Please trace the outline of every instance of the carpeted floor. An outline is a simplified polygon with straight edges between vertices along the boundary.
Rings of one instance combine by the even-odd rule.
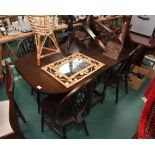
[[[119,95],[119,100],[118,104],[115,104],[115,90],[111,88],[108,89],[106,97],[103,104],[98,103],[92,108],[86,120],[90,136],[86,136],[83,128],[80,128],[72,124],[68,127],[68,137],[72,139],[88,139],[86,138],[95,139],[126,139],[130,138],[135,134],[137,130],[139,117],[144,104],[144,103],[141,99],[146,88],[150,80],[148,78],[138,91],[130,89],[128,95],[126,95],[124,89],[124,85],[122,85]],[[21,129],[25,137],[31,139],[50,139],[61,138],[57,134],[46,125],[45,130],[42,134],[40,125],[40,116],[38,113],[37,108],[36,97],[35,95],[31,96],[31,90],[29,86],[23,79],[20,79],[15,82],[15,99],[20,108],[24,115],[28,123],[24,124],[20,119],[19,121]],[[0,89],[0,101],[7,99],[4,87],[3,85]],[[45,98],[45,95],[42,95],[41,98]]]

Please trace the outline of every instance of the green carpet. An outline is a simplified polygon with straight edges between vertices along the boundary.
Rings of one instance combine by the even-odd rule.
[[[80,128],[72,124],[68,127],[68,138],[75,139],[128,139],[132,137],[136,133],[138,125],[138,121],[140,116],[141,111],[143,107],[144,103],[141,98],[147,86],[150,81],[151,80],[147,79],[140,89],[137,91],[130,89],[128,95],[125,94],[124,83],[122,83],[121,89],[119,95],[119,100],[118,104],[115,104],[115,90],[111,88],[108,89],[106,97],[103,104],[98,103],[92,108],[89,114],[86,119],[87,124],[90,136],[86,136],[83,128]],[[21,129],[25,137],[31,139],[50,139],[61,138],[57,134],[46,125],[45,126],[45,130],[42,134],[40,125],[40,116],[38,113],[37,108],[36,97],[35,95],[31,96],[31,89],[27,83],[22,79],[20,79],[15,82],[15,99],[20,108],[24,115],[28,123],[24,124],[20,119],[19,121]],[[0,101],[7,99],[6,93],[3,85],[0,89]],[[45,95],[42,95],[41,98],[45,98]]]

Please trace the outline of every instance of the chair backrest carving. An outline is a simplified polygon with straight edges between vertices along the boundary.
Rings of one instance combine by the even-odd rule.
[[[62,100],[58,106],[57,111],[58,111],[57,116],[57,123],[62,125],[70,122],[74,122],[78,124],[82,122],[84,120],[85,116],[84,114],[87,109],[90,102],[90,99],[92,95],[93,89],[95,85],[95,80],[90,79],[86,81],[83,84],[78,86],[66,95],[63,100]]]

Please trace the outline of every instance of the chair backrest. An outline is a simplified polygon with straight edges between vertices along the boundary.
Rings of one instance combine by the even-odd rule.
[[[95,80],[89,79],[82,83],[84,84],[79,85],[66,95],[63,99],[59,104],[57,108],[57,123],[63,125],[68,124],[66,123],[74,122],[77,124],[81,123],[85,118],[85,113],[90,103],[90,102],[92,95],[93,89],[95,86]]]
[[[21,57],[30,52],[32,52],[36,51],[36,48],[34,36],[30,37],[24,39],[20,41],[18,45],[16,54],[18,58]]]
[[[142,51],[143,47],[142,45],[138,45],[134,50],[132,50],[128,56],[128,59],[127,57],[125,68],[124,67],[125,73],[126,75],[130,73],[132,70],[134,66],[134,65],[137,61]]]
[[[13,96],[14,88],[14,82],[13,77],[11,72],[11,68],[8,62],[6,62],[6,71],[5,80],[6,92],[8,96],[9,100],[9,115],[8,113],[9,117],[10,125],[14,132],[12,136],[14,138],[23,138],[23,136],[20,131],[17,121],[16,112],[14,102],[14,94]]]
[[[139,56],[141,53],[143,47],[144,46],[141,45],[137,46],[134,50],[133,49],[130,53],[126,58],[120,61],[110,68],[108,73],[107,76],[108,77],[114,76],[114,77],[118,76],[122,76],[123,75],[128,76],[128,74],[132,71],[134,64],[137,60]]]
[[[126,59],[124,59],[120,61],[113,66],[108,70],[107,69],[106,80],[116,78],[117,77],[121,77],[124,72],[124,68],[126,63],[125,60]]]

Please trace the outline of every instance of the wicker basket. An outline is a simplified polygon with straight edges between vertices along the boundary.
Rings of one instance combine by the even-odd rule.
[[[52,15],[50,16],[28,16],[29,21],[31,25],[32,29],[34,33],[38,33],[42,35],[46,35],[52,32],[53,32],[54,29],[57,25],[57,17],[56,15]]]

